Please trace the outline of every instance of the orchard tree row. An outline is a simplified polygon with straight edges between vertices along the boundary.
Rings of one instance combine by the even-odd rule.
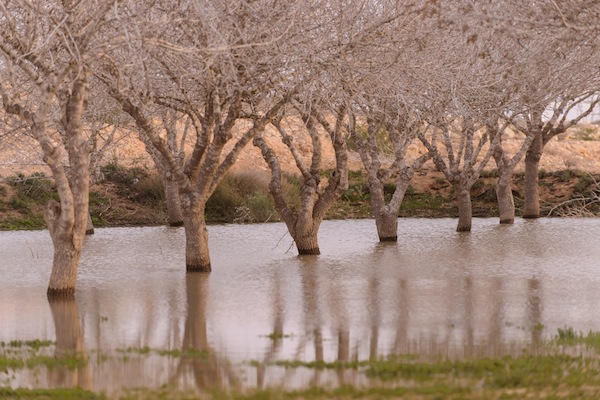
[[[600,1],[552,0],[525,2],[520,0],[439,2],[434,0],[156,0],[143,2],[128,0],[16,0],[0,3],[0,90],[3,112],[0,141],[8,135],[28,135],[36,140],[51,171],[61,201],[48,203],[44,216],[54,245],[54,258],[48,293],[52,296],[73,295],[76,285],[77,269],[88,221],[88,192],[104,150],[118,130],[131,129],[138,133],[164,182],[171,224],[184,223],[187,271],[211,271],[205,213],[206,202],[245,146],[257,145],[271,171],[269,190],[300,254],[319,254],[317,232],[328,208],[348,186],[348,140],[353,140],[365,168],[380,241],[397,241],[397,214],[413,174],[430,159],[455,189],[459,213],[457,231],[471,230],[471,188],[488,162],[495,162],[498,173],[497,192],[501,223],[512,223],[516,216],[510,182],[516,164],[525,158],[526,192],[523,218],[539,218],[538,167],[546,143],[590,114],[600,99]],[[301,199],[291,204],[283,192],[281,157],[264,131],[274,129],[295,161],[301,177]],[[521,147],[510,154],[502,143],[508,132],[520,132]],[[323,145],[334,147],[335,167],[324,175]],[[308,135],[312,147],[309,159],[304,157],[297,144],[299,134]],[[393,160],[387,163],[379,145],[382,136],[393,145]],[[408,158],[407,148],[416,142],[424,147],[420,158]],[[392,199],[384,195],[385,183],[396,183]]]

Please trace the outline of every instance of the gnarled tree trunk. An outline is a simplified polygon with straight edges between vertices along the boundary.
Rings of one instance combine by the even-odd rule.
[[[184,215],[183,222],[185,231],[186,247],[186,272],[211,272],[211,266],[208,242],[208,233],[205,220],[203,203],[201,207],[197,204],[188,205],[184,205]]]
[[[381,209],[380,211],[374,213],[375,219],[379,240],[381,242],[397,242],[398,215],[394,212],[391,212],[387,209]]]
[[[530,219],[540,218],[540,207],[538,182],[539,166],[543,148],[543,139],[541,133],[537,133],[534,138],[526,154],[525,161],[525,195],[523,213],[523,218]]]
[[[496,187],[496,195],[498,204],[500,224],[514,224],[515,212],[514,200],[510,181],[505,177],[501,176],[498,180]]]
[[[371,197],[371,204],[374,215],[378,235],[380,242],[397,242],[397,210],[392,210],[386,205],[383,186],[381,182],[377,177],[375,171],[373,174],[369,174],[369,190]]]
[[[176,227],[184,225],[183,221],[183,217],[182,210],[179,197],[179,188],[177,182],[173,179],[163,178],[165,197],[167,209],[167,219],[169,226]]]
[[[78,265],[86,231],[89,213],[89,190],[90,176],[89,169],[90,157],[87,141],[83,131],[82,118],[86,103],[86,99],[89,89],[87,79],[90,71],[83,69],[74,83],[72,93],[68,99],[63,120],[66,136],[66,146],[71,172],[68,178],[60,162],[60,158],[56,149],[52,150],[50,143],[44,142],[42,146],[50,167],[54,175],[60,202],[50,201],[47,206],[44,215],[54,246],[54,256],[48,291],[48,296],[73,296],[76,284]]]
[[[71,226],[64,226],[62,213],[60,204],[52,200],[48,204],[45,211],[44,216],[54,246],[53,265],[48,290],[48,296],[52,297],[60,296],[73,298],[76,284],[78,265],[80,257],[84,231],[76,237]]]
[[[460,185],[455,185],[457,203],[458,211],[458,219],[457,232],[467,232],[471,231],[472,221],[472,207],[470,191],[467,187]]]
[[[319,223],[310,223],[303,229],[295,229],[289,233],[294,240],[298,249],[299,255],[319,255],[320,251],[317,234],[318,234],[318,229]]]

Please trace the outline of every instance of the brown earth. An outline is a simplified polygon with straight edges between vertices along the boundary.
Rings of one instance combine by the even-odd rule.
[[[584,187],[583,183],[593,184],[592,175],[597,181],[600,174],[600,128],[596,125],[580,125],[548,143],[541,161],[542,179],[540,186],[540,193],[544,210],[548,211],[556,204],[573,198]],[[91,207],[101,225],[150,225],[164,223],[165,213],[135,192],[113,182],[107,181],[92,186]],[[401,214],[405,216],[456,216],[451,187],[429,161],[414,177]],[[6,140],[0,143],[0,184],[19,173],[27,176],[37,171],[50,175],[34,142],[21,138],[17,143]],[[102,160],[103,164],[121,165],[129,168],[134,167],[148,175],[154,168],[141,143],[133,134],[121,137],[118,145],[108,150]],[[355,172],[352,176],[350,189],[344,196],[345,204],[334,206],[328,217],[335,219],[370,216],[368,201],[365,196],[364,180]],[[473,187],[474,212],[476,216],[495,216],[494,179],[491,172]],[[257,148],[249,144],[239,158],[230,173],[241,174],[250,171],[263,183],[268,180],[268,168]],[[15,189],[5,183],[0,193],[0,229],[9,229],[11,225],[1,223],[26,212],[6,205],[13,202]],[[266,131],[266,138],[282,157],[282,168],[291,173],[297,172],[294,162],[274,131]],[[295,143],[307,161],[311,151],[310,138],[295,131]],[[522,200],[522,177],[523,163],[517,167],[514,185],[517,213]],[[508,135],[504,143],[510,153],[518,151],[520,138],[516,135]],[[324,144],[323,149],[325,168],[333,167],[333,150],[330,145]],[[362,171],[359,155],[352,151],[350,155],[350,168],[354,171]],[[409,158],[415,157],[424,150],[415,144],[409,152]],[[155,187],[154,183],[146,182],[149,188]]]

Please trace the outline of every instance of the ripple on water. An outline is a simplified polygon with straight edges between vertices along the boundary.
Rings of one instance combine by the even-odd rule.
[[[283,223],[209,226],[212,274],[184,274],[184,229],[160,227],[96,229],[96,234],[87,238],[80,266],[76,308],[87,349],[109,349],[133,347],[168,348],[207,347],[222,360],[235,362],[271,358],[311,360],[318,356],[330,361],[342,356],[367,357],[374,352],[384,356],[387,352],[418,351],[426,353],[464,354],[466,348],[512,349],[516,342],[526,345],[536,338],[534,327],[544,327],[540,335],[548,338],[565,325],[580,331],[600,330],[600,247],[596,242],[600,234],[600,219],[542,219],[535,221],[517,220],[513,226],[500,226],[495,219],[474,219],[472,233],[455,233],[456,219],[399,219],[399,243],[377,243],[374,220],[324,221],[319,235],[322,256],[298,257]],[[54,325],[62,320],[50,312],[45,292],[51,266],[52,246],[46,231],[30,232],[0,232],[0,322],[0,340],[55,338]],[[177,369],[165,359],[152,359],[153,366],[141,365],[137,375],[165,378],[167,369]],[[100,379],[124,382],[122,378],[105,369],[96,371]]]

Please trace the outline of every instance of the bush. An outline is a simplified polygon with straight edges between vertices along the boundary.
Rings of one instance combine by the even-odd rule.
[[[132,185],[132,189],[134,192],[134,196],[136,200],[143,201],[151,201],[149,202],[164,201],[165,199],[164,186],[161,177],[157,174],[151,174],[141,179],[136,183]]]
[[[147,177],[148,175],[147,171],[141,168],[137,167],[128,168],[124,166],[120,165],[116,163],[111,163],[104,165],[101,169],[102,173],[107,181],[119,184],[126,185],[131,185],[137,183],[142,179]]]
[[[575,193],[584,195],[588,195],[592,192],[590,192],[590,188],[591,186],[596,184],[596,183],[593,178],[593,177],[588,174],[580,176],[580,177],[577,183],[574,187],[574,189]]]
[[[246,204],[249,209],[254,222],[266,222],[274,219],[277,220],[278,218],[277,213],[271,200],[269,195],[261,191],[256,191],[254,195],[248,198]]]

